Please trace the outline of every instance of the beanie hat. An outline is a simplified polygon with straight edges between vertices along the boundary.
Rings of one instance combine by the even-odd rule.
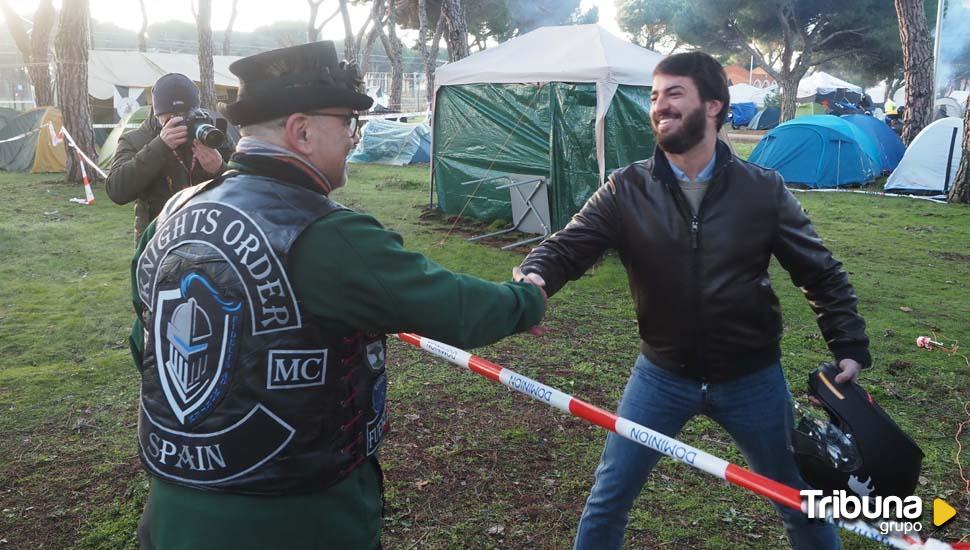
[[[168,73],[157,80],[152,89],[152,104],[155,115],[174,113],[184,113],[200,107],[200,96],[198,88],[193,81],[183,74],[175,73]]]

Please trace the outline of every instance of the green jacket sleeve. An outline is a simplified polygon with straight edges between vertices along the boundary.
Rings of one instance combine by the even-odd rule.
[[[159,173],[164,167],[170,154],[166,144],[157,136],[141,146],[137,138],[134,142],[128,137],[122,136],[119,141],[117,151],[105,184],[106,194],[117,204],[126,204],[132,202],[145,192],[158,177]]]
[[[543,316],[545,308],[541,290],[524,283],[495,283],[449,271],[418,253],[404,250],[401,235],[384,228],[374,217],[341,210],[310,225],[293,245],[289,262],[295,289],[305,308],[319,317],[362,330],[387,333],[413,332],[463,348],[472,348],[488,344],[537,324]]]
[[[142,305],[138,291],[136,276],[138,259],[154,233],[155,225],[154,220],[146,229],[139,240],[137,244],[135,253],[131,261],[130,273],[132,297],[132,303],[136,316],[129,337],[129,346],[135,366],[140,372],[142,369],[142,360],[144,348],[144,329],[141,319],[141,313]]]

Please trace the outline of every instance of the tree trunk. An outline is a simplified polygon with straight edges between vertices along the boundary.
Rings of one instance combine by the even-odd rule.
[[[427,13],[427,0],[418,0],[419,32],[418,44],[422,55],[426,86],[426,93],[429,110],[433,102],[433,88],[434,76],[436,65],[436,59],[438,48],[437,44],[440,40],[443,27],[443,18],[439,16],[437,26],[433,34],[433,40],[431,49],[428,45],[428,37],[429,29]]]
[[[430,60],[430,53],[427,42],[428,36],[427,0],[418,0],[418,8],[419,30],[418,44],[420,52],[422,56],[424,70],[426,82],[430,82],[430,73],[429,68]],[[431,102],[431,95],[429,90],[427,97],[429,107]]]
[[[361,70],[362,74],[366,74],[369,70],[370,58],[370,52],[374,42],[379,36],[384,23],[382,14],[384,0],[375,0],[374,5],[376,14],[374,18],[374,26],[367,31],[365,40],[358,53]]]
[[[36,62],[28,65],[27,68],[28,76],[34,88],[34,100],[37,107],[54,105],[54,96],[49,64]]]
[[[401,98],[403,85],[402,52],[403,47],[396,33],[396,2],[392,0],[387,3],[388,16],[387,21],[387,31],[386,36],[382,28],[379,32],[381,40],[392,67],[391,88],[389,92],[388,108],[393,111],[401,111]]]
[[[222,55],[230,55],[231,39],[232,31],[237,14],[237,0],[232,0],[231,15],[225,31],[222,49]]]
[[[425,66],[427,91],[429,107],[434,103],[434,88],[439,46],[446,25],[443,16],[439,14],[439,18],[434,35],[432,39],[431,46],[429,53],[429,59]]]
[[[317,15],[321,4],[322,4],[323,0],[307,0],[310,10],[310,14],[307,29],[307,42],[315,42],[319,40],[319,30],[316,24]]]
[[[895,76],[887,79],[887,86],[886,99],[890,99],[893,97],[903,84],[904,80]]]
[[[339,0],[339,9],[345,33],[344,44],[344,58],[349,62],[354,63],[358,61],[357,58],[356,43],[347,5],[347,0]]]
[[[199,4],[197,17],[198,49],[198,56],[200,71],[200,98],[202,108],[214,114],[216,106],[216,97],[214,80],[213,51],[211,24],[211,0],[199,0]]]
[[[137,36],[138,50],[140,52],[147,52],[147,27],[148,25],[147,14],[144,0],[139,0],[142,17],[142,24]]]
[[[59,29],[55,41],[55,49],[57,64],[58,97],[64,125],[81,151],[90,157],[94,156],[94,139],[88,93],[88,52],[89,0],[64,0],[60,15]],[[67,159],[67,171],[66,180],[72,182],[82,182],[82,176],[79,160],[72,150],[68,152]],[[89,171],[89,178],[93,178],[93,174]]]
[[[368,18],[358,31],[355,38],[355,42],[354,55],[360,68],[361,73],[365,75],[368,71],[369,65],[369,52],[374,40],[377,36],[375,28],[382,25],[383,4],[384,0],[374,0]],[[368,25],[373,22],[375,26],[368,29]]]
[[[970,203],[970,98],[969,96],[964,106],[963,134],[962,145],[962,159],[955,179],[948,193],[948,202],[961,203]]]
[[[36,106],[49,106],[54,104],[49,55],[50,41],[50,35],[53,27],[55,16],[52,0],[42,0],[36,10],[32,29],[29,35],[24,28],[20,16],[13,11],[6,0],[0,0],[0,5],[10,33],[20,52],[27,70],[28,76],[34,89],[34,100]]]
[[[795,117],[797,106],[797,91],[799,82],[804,76],[807,70],[802,70],[794,72],[784,72],[780,74],[781,78],[776,80],[781,88],[781,112],[779,122],[784,122],[792,119]]]
[[[448,46],[449,57],[449,61],[452,62],[465,58],[469,55],[467,28],[464,11],[462,10],[461,0],[443,0],[442,5],[442,15],[445,19],[447,25],[446,42]]]
[[[933,44],[928,28],[922,0],[894,0],[899,24],[900,39],[902,46],[906,93],[902,138],[908,146],[918,133],[932,121],[934,71],[933,66]]]
[[[49,54],[50,50],[50,38],[56,16],[53,5],[51,0],[43,0],[35,13],[34,25],[31,35],[31,51],[32,69],[35,74],[31,78],[35,88],[35,105],[40,106],[54,105],[54,94],[51,79]]]

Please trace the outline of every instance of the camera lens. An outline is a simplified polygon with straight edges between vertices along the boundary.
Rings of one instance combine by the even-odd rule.
[[[195,138],[203,144],[211,148],[216,148],[222,146],[225,140],[225,133],[214,126],[210,124],[198,124],[195,129]]]

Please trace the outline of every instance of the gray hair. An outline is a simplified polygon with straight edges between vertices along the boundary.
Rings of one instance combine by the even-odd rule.
[[[263,139],[277,137],[285,126],[288,116],[277,118],[262,122],[248,125],[240,127],[240,136],[246,136],[259,137]]]

